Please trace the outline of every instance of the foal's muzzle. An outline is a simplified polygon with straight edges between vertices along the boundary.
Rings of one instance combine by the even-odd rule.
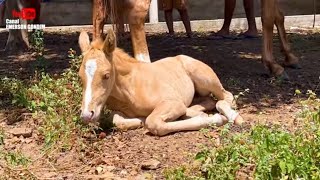
[[[82,111],[80,116],[82,120],[86,123],[89,123],[92,119],[94,116],[94,111]]]

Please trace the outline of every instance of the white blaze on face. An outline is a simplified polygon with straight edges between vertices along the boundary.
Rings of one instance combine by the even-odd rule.
[[[84,112],[86,112],[88,111],[88,107],[92,99],[92,83],[95,72],[97,68],[97,66],[96,59],[90,59],[86,62],[85,67],[85,72],[87,81],[86,82],[85,98],[84,101]]]

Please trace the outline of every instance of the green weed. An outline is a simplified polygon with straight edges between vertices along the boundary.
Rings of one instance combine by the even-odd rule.
[[[255,179],[320,179],[320,112],[320,101],[314,92],[308,91],[307,93],[309,97],[307,100],[301,101],[302,109],[300,113],[301,125],[296,131],[290,132],[278,126],[273,126],[269,127],[262,125],[258,125],[254,127],[249,131],[236,134],[229,134],[228,129],[224,128],[220,129],[220,136],[221,142],[220,146],[206,147],[195,156],[195,160],[201,162],[199,169],[194,169],[182,167],[167,170],[165,175],[167,179],[236,179],[239,173],[244,172],[246,175]]]
[[[70,62],[71,62],[70,66],[60,77],[55,79],[48,74],[42,72],[38,80],[34,80],[31,84],[27,85],[23,82],[19,80],[11,78],[4,78],[0,80],[3,85],[0,89],[0,91],[12,99],[12,105],[26,108],[34,113],[34,118],[38,120],[39,127],[39,131],[44,141],[45,147],[48,147],[56,143],[60,143],[64,147],[68,147],[72,144],[71,135],[78,131],[82,131],[83,127],[79,123],[79,111],[81,103],[81,92],[82,92],[79,79],[77,72],[81,61],[81,57],[77,56],[75,51],[71,49],[69,52]]]
[[[42,30],[35,30],[31,35],[30,42],[32,47],[36,54],[36,60],[34,66],[34,67],[36,71],[45,72],[48,66],[48,62],[46,60],[44,56],[44,31]]]
[[[31,162],[30,158],[27,157],[20,152],[8,152],[3,155],[5,160],[6,160],[7,164],[13,166],[17,166],[21,165],[24,166],[29,165],[27,164]]]

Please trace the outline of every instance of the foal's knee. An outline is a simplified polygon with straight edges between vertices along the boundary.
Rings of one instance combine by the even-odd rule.
[[[145,128],[151,133],[154,135],[158,136],[162,136],[167,134],[164,127],[165,123],[166,122],[161,121],[157,121],[149,120],[147,119],[145,124]]]

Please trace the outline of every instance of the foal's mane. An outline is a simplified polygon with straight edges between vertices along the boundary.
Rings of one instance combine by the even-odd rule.
[[[113,52],[113,61],[122,61],[134,63],[139,63],[139,61],[135,59],[135,58],[131,56],[122,49],[117,47],[116,47],[114,51]],[[103,45],[103,41],[100,39],[96,39],[98,40],[95,40],[91,42],[91,46],[93,49],[102,50]]]

